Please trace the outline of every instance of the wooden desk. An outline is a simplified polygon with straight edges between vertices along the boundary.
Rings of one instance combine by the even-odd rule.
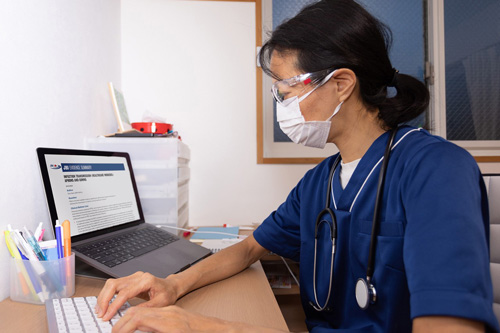
[[[176,304],[181,307],[208,316],[218,317],[225,320],[241,322],[288,331],[288,328],[259,261],[244,271],[230,278],[196,290],[180,299]],[[45,306],[14,302],[8,298],[0,303],[0,331],[4,333],[13,332],[48,332]],[[74,296],[96,296],[104,284],[104,280],[76,276],[76,291]],[[134,306],[142,301],[138,299],[134,299],[129,302]]]

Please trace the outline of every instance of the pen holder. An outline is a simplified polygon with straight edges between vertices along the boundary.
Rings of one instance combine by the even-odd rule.
[[[10,260],[10,298],[15,301],[37,304],[44,304],[46,300],[50,299],[68,297],[72,296],[75,291],[75,255],[73,252],[70,256],[54,260],[40,261],[13,259]]]

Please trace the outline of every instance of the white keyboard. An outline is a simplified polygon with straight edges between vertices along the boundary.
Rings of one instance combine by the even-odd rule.
[[[128,302],[123,305],[115,316],[109,321],[104,321],[95,314],[94,310],[97,300],[95,296],[66,298],[48,300],[45,302],[49,331],[50,333],[97,332],[111,332],[113,326],[125,313],[130,306]]]

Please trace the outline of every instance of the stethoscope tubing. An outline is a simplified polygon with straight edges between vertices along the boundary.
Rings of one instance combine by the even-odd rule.
[[[330,298],[333,279],[333,270],[335,250],[335,244],[337,236],[337,223],[335,213],[329,208],[330,204],[332,183],[335,171],[341,160],[340,153],[333,164],[329,174],[327,192],[325,207],[316,218],[315,233],[314,261],[313,268],[313,289],[316,305],[310,303],[316,311],[322,311],[326,309]],[[373,295],[377,295],[375,289],[371,282],[374,270],[377,237],[380,218],[381,203],[383,198],[383,191],[388,163],[393,143],[397,133],[397,128],[392,130],[392,132],[386,146],[378,180],[376,196],[374,210],[368,260],[366,278],[366,285],[370,287]],[[324,222],[330,226],[330,234],[332,242],[332,251],[330,269],[330,277],[328,293],[325,303],[322,307],[319,303],[317,298],[316,281],[317,252],[318,232],[319,226]],[[332,219],[332,225],[321,218],[326,214],[330,215]],[[366,310],[368,303],[366,306],[361,308]],[[375,299],[370,301],[373,303]]]
[[[387,169],[388,164],[392,146],[398,129],[394,129],[392,132],[387,144],[384,155],[378,181],[376,198],[375,202],[372,226],[371,237],[369,251],[369,255],[367,267],[367,271],[366,275],[369,282],[373,276],[375,259],[377,238],[378,233],[378,229],[380,222],[380,216],[381,204],[383,197],[383,193]]]
[[[326,197],[325,207],[318,215],[316,219],[315,228],[315,244],[314,251],[313,274],[313,288],[316,305],[311,303],[312,307],[317,311],[323,311],[327,306],[330,298],[333,279],[333,269],[335,250],[335,242],[337,235],[337,226],[336,217],[334,213],[329,206],[331,197],[330,196],[330,191],[328,188],[327,199]],[[320,305],[317,297],[316,280],[317,251],[318,235],[318,231],[319,227],[323,222],[327,223],[330,228],[330,235],[332,243],[332,249],[330,267],[330,276],[328,294],[324,305],[322,306]],[[328,187],[330,187],[333,180],[333,178],[336,168],[342,159],[339,153],[330,171],[328,181]],[[332,223],[331,224],[321,218],[326,214],[330,215],[332,219]]]

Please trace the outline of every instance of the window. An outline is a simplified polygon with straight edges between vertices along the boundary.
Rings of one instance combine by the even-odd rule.
[[[429,18],[429,60],[434,73],[429,82],[433,97],[429,117],[434,132],[466,148],[480,161],[500,161],[500,15],[500,2],[496,0],[478,0],[474,1],[462,0],[429,0],[428,12]]]

